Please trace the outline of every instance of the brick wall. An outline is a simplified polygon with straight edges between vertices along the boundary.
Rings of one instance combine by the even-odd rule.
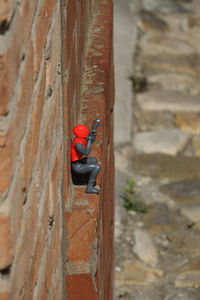
[[[9,0],[0,6],[0,75],[1,79],[0,90],[0,299],[108,299],[112,299],[112,266],[113,262],[112,245],[113,217],[113,165],[112,132],[113,90],[112,41],[112,1],[46,0],[19,1]],[[96,155],[101,162],[102,168],[98,181],[102,191],[100,196],[84,194],[84,188],[72,186],[70,172],[69,149],[72,137],[72,127],[80,121],[89,126],[95,117],[100,117],[102,121],[92,155]]]

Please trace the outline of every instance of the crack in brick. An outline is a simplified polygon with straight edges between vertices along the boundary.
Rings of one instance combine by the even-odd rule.
[[[87,220],[78,227],[74,233],[72,233],[72,235],[68,238],[72,239],[77,233],[80,229],[81,229],[91,220],[92,216],[90,216]]]

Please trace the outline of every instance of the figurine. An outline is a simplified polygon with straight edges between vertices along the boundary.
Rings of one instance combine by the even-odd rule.
[[[73,129],[73,132],[76,137],[74,139],[72,143],[71,150],[71,162],[72,174],[75,174],[75,176],[82,175],[88,175],[87,185],[86,189],[86,193],[97,194],[101,193],[99,189],[95,187],[96,183],[96,178],[100,170],[100,166],[97,162],[97,159],[94,157],[87,157],[90,153],[92,145],[96,138],[96,134],[97,128],[100,124],[101,120],[96,118],[93,123],[90,133],[88,129],[85,125],[81,124],[76,125]]]

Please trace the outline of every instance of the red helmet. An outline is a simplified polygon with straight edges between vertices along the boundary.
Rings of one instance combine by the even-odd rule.
[[[80,138],[84,138],[88,136],[89,132],[88,128],[84,125],[83,124],[79,124],[77,125],[73,128],[73,132],[75,136]]]

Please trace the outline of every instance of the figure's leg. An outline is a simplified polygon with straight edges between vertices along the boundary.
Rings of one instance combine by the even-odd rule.
[[[89,193],[95,193],[99,194],[100,190],[94,187],[96,182],[96,178],[100,170],[100,167],[97,163],[96,165],[92,165],[95,166],[90,174],[90,175],[87,188],[86,187],[86,192]]]
[[[97,164],[97,159],[94,157],[85,157],[83,158],[79,161],[83,164]]]
[[[78,163],[72,165],[73,170],[78,173],[81,174],[90,173],[88,184],[86,190],[87,193],[99,193],[99,189],[95,188],[94,187],[96,180],[96,178],[100,170],[100,166],[97,164],[83,164],[79,162],[76,162]]]

